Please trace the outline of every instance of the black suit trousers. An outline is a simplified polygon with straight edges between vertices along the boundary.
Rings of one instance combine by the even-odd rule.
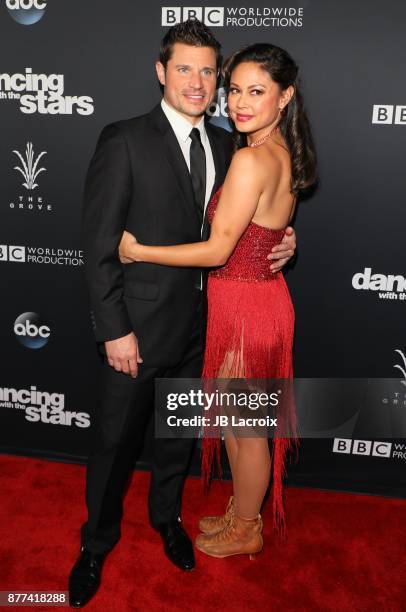
[[[86,498],[88,517],[81,530],[82,545],[96,554],[110,551],[120,538],[124,494],[136,460],[141,452],[146,429],[154,411],[154,378],[198,378],[201,374],[203,351],[202,301],[200,297],[193,331],[179,363],[171,367],[150,367],[140,364],[137,379],[116,371],[107,363],[105,353],[102,357],[101,374],[101,396],[96,410],[93,449],[88,459],[86,483]],[[151,471],[151,481],[148,503],[151,525],[156,528],[161,524],[175,520],[181,513],[181,499],[184,482],[192,455],[195,439],[164,439],[154,438]]]

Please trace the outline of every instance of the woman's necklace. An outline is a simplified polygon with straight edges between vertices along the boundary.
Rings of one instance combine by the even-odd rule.
[[[275,126],[271,131],[262,137],[255,141],[248,146],[252,147],[256,147],[261,145],[262,144],[271,137],[274,132],[276,131],[278,126]]]

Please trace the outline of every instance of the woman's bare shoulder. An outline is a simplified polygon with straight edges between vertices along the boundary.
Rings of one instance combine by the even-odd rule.
[[[273,172],[274,171],[281,167],[281,160],[277,153],[262,149],[262,147],[245,147],[236,151],[232,159],[230,169],[232,173],[242,173],[246,175],[248,174],[260,177],[265,173]]]

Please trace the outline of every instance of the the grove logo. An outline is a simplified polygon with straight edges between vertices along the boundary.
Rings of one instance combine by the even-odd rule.
[[[41,152],[35,160],[33,145],[31,141],[26,144],[25,159],[22,156],[20,152],[14,150],[13,153],[17,155],[21,162],[21,166],[15,166],[14,169],[20,172],[24,178],[24,182],[21,184],[28,190],[33,190],[39,185],[35,181],[40,173],[46,171],[45,167],[38,168],[39,161],[47,152],[45,151]]]
[[[44,15],[47,4],[46,0],[6,0],[6,6],[9,13],[15,21],[23,25],[31,25],[37,23]]]
[[[18,177],[19,193],[16,193],[12,201],[9,201],[9,208],[16,211],[23,211],[40,213],[53,211],[53,204],[39,191],[38,186],[42,192],[43,184],[39,185],[38,176],[41,180],[47,170],[43,164],[43,157],[47,155],[47,151],[43,151],[38,154],[35,154],[33,143],[29,141],[26,144],[25,152],[21,152],[13,149],[12,153],[17,156],[20,163],[14,166],[16,159],[12,157],[10,166],[18,173]],[[21,187],[24,187],[24,191]]]
[[[31,349],[38,349],[43,347],[48,342],[51,332],[50,328],[37,313],[31,312],[24,312],[16,318],[14,325],[14,332],[19,342],[24,346]]]
[[[402,360],[403,364],[402,366],[397,364],[394,365],[394,368],[399,369],[403,376],[403,378],[401,381],[402,384],[406,386],[406,357],[404,353],[400,350],[395,348],[395,352],[399,354]]]
[[[227,106],[227,95],[226,91],[224,87],[220,87],[217,91],[214,99],[206,111],[208,116],[210,117],[209,122],[228,131],[233,131],[228,117]]]

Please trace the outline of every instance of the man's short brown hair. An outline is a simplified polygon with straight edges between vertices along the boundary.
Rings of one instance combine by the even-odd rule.
[[[221,46],[207,26],[197,19],[189,19],[186,21],[178,24],[171,27],[165,35],[161,42],[160,49],[159,59],[165,69],[173,53],[173,47],[175,43],[180,43],[192,46],[203,47],[210,47],[215,51],[216,57],[216,66],[220,69],[221,61]]]

